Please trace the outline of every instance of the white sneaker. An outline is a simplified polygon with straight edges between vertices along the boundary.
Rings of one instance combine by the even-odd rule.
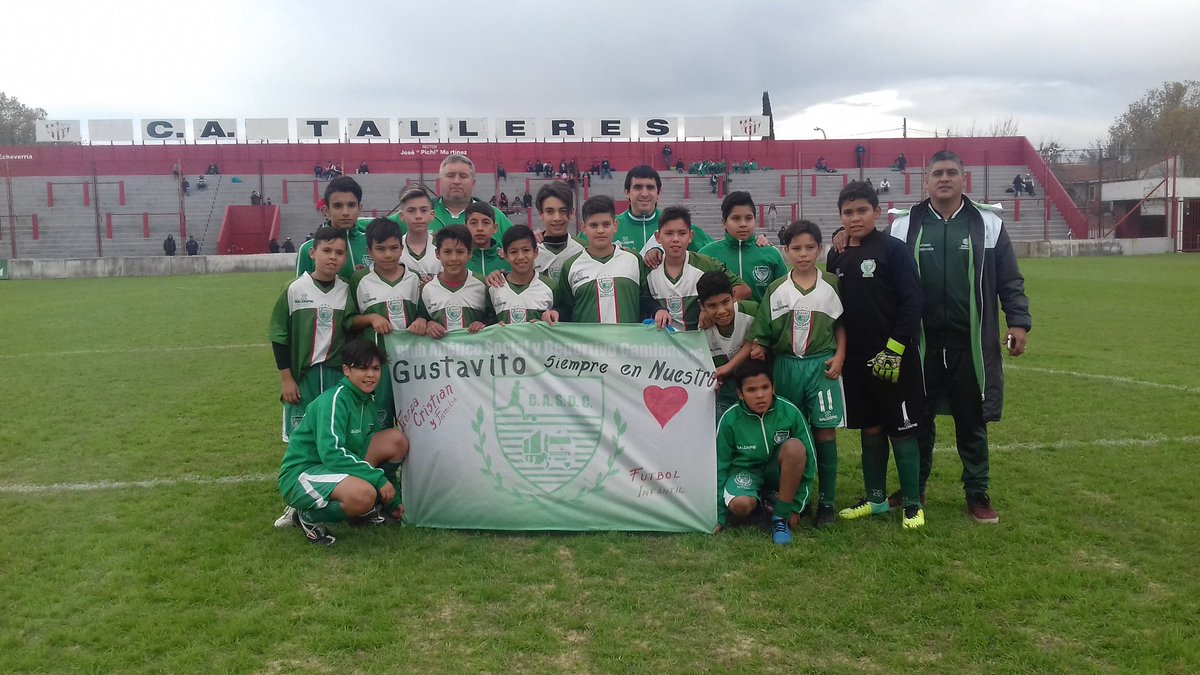
[[[282,515],[275,519],[274,524],[274,528],[286,528],[295,526],[294,515],[296,513],[296,509],[290,506],[287,506]]]

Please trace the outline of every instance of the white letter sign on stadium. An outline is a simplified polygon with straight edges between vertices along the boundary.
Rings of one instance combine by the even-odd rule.
[[[402,475],[406,522],[417,526],[509,530],[637,530],[709,533],[716,525],[715,397],[712,362],[702,332],[665,333],[640,325],[545,324],[540,322],[488,327],[476,335],[456,331],[438,342],[398,331],[385,336],[398,422],[412,446]]]
[[[185,119],[162,119],[141,119],[142,141],[185,141]]]
[[[329,139],[340,140],[338,118],[302,118],[297,120],[297,137],[301,140],[318,140]]]
[[[194,141],[234,140],[237,138],[237,120],[232,118],[212,118],[210,119],[197,119],[193,120]]]
[[[127,143],[133,141],[133,119],[116,119],[114,120],[88,120],[89,141],[93,143],[100,142],[123,142]]]
[[[347,126],[348,137],[353,140],[373,140],[390,141],[391,135],[390,118],[349,118]]]
[[[413,140],[436,141],[440,134],[440,118],[400,118],[398,122],[399,136],[400,140]]]
[[[246,130],[245,136],[246,140],[263,141],[289,141],[289,120],[285,118],[249,118],[245,120]]]
[[[38,120],[36,124],[35,133],[36,142],[42,143],[49,142],[71,142],[78,143],[82,141],[80,120]]]

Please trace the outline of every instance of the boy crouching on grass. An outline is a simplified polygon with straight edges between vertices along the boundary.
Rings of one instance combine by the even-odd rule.
[[[278,483],[282,495],[293,512],[292,523],[301,529],[311,544],[332,545],[335,539],[322,524],[351,520],[359,524],[385,524],[388,516],[398,520],[404,515],[395,471],[408,454],[409,444],[403,432],[396,428],[377,431],[377,414],[373,393],[380,382],[386,355],[373,341],[356,338],[345,345],[342,355],[343,378],[334,388],[322,394],[310,405],[302,422],[293,433],[281,466]]]
[[[778,495],[772,519],[772,540],[779,545],[791,544],[791,529],[809,505],[815,469],[814,444],[804,415],[789,401],[775,395],[770,366],[760,361],[749,360],[733,375],[740,402],[727,410],[718,423],[717,448],[718,531],[725,526],[728,512],[743,517],[748,516],[761,502],[765,492],[778,488]]]

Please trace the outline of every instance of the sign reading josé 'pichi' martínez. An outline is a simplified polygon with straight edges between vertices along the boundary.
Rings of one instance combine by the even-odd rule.
[[[164,143],[209,142],[366,141],[393,142],[454,140],[459,141],[581,140],[612,139],[673,141],[683,139],[730,138],[749,138],[767,135],[770,120],[764,115],[680,117],[676,116],[610,117],[578,116],[490,118],[478,117],[415,117],[201,118],[160,118],[87,120],[87,134],[80,120],[41,120],[37,121],[36,140],[45,143],[80,142],[101,143]]]

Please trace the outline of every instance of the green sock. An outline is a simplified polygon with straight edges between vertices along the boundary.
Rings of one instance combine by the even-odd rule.
[[[815,452],[819,489],[818,501],[820,505],[832,507],[836,500],[836,489],[838,462],[836,440],[815,442]]]
[[[878,503],[886,502],[887,498],[886,493],[887,468],[889,456],[887,436],[880,434],[869,434],[863,433],[861,437],[862,453],[862,468],[867,501]]]
[[[793,503],[779,499],[776,503],[774,511],[774,516],[784,520],[788,520],[794,511]]]
[[[902,493],[905,506],[920,506],[920,447],[915,435],[891,439]]]
[[[317,523],[334,523],[346,521],[347,517],[341,506],[340,502],[330,500],[325,508],[304,510],[302,514],[307,521]]]

